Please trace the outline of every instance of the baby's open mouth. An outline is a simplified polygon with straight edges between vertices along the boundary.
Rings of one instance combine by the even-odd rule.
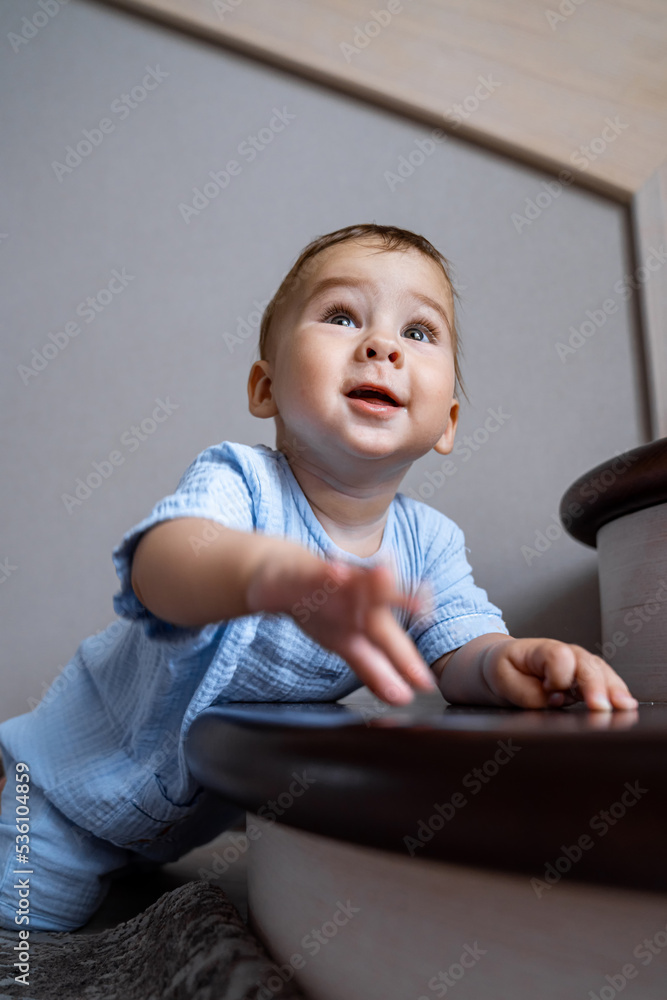
[[[347,394],[349,398],[360,398],[368,400],[370,402],[376,402],[383,405],[391,405],[397,407],[401,405],[400,403],[387,393],[381,390],[364,386],[360,386],[352,390]]]

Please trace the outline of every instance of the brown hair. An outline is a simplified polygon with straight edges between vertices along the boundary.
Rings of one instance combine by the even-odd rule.
[[[451,264],[426,238],[407,230],[392,226],[384,226],[370,223],[349,226],[318,237],[304,248],[266,307],[261,320],[259,342],[259,360],[268,360],[268,347],[278,307],[284,303],[288,296],[294,293],[299,283],[306,279],[313,258],[327,248],[343,242],[370,238],[381,243],[381,251],[416,249],[434,260],[441,269],[452,293],[453,307],[458,296],[450,276]],[[459,363],[460,346],[454,308],[451,319],[451,340],[454,357],[455,377],[455,391],[458,385],[467,400]]]

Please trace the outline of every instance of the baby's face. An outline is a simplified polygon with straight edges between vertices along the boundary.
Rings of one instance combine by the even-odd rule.
[[[308,274],[280,316],[271,361],[256,362],[270,378],[273,411],[255,412],[259,416],[276,416],[278,448],[290,444],[316,450],[317,455],[395,460],[397,467],[413,461],[433,448],[446,455],[453,447],[459,404],[454,400],[455,372],[449,325],[453,312],[452,294],[437,264],[417,250],[378,252],[378,246],[365,241],[342,243],[315,256]],[[382,397],[383,390],[393,398]]]

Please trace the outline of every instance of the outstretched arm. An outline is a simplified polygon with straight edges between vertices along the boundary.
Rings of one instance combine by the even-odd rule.
[[[139,542],[134,555],[131,582],[138,599],[157,617],[177,625],[195,627],[229,618],[266,612],[290,614],[298,626],[319,644],[340,655],[368,688],[390,704],[404,704],[413,699],[412,689],[433,690],[436,686],[430,669],[391,612],[396,605],[412,611],[420,609],[421,598],[402,593],[397,587],[391,569],[380,564],[373,569],[322,559],[298,543],[285,538],[232,529],[215,523],[214,541],[200,549],[191,547],[192,534],[205,528],[207,520],[187,517],[163,522],[150,529]]]

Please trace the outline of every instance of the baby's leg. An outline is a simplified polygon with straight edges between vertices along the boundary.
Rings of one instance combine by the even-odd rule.
[[[7,781],[2,795],[0,815],[0,926],[17,931],[22,928],[28,930],[69,931],[84,925],[92,916],[105,898],[112,880],[112,874],[127,864],[129,852],[97,838],[73,824],[45,798],[38,787],[31,782],[27,803],[29,832],[23,835],[16,826],[25,822],[26,817],[17,815],[16,764],[5,754],[4,763]],[[18,853],[18,847],[28,844],[29,852]],[[29,835],[29,840],[19,839]],[[19,859],[27,857],[27,863]]]

